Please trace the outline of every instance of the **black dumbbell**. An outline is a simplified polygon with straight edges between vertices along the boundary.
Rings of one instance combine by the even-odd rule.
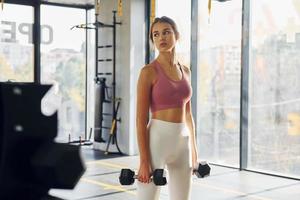
[[[132,185],[134,183],[134,179],[137,179],[137,175],[135,175],[134,171],[133,171],[130,169],[122,169],[120,174],[119,179],[121,185]],[[166,177],[164,177],[164,169],[155,169],[152,175],[152,179],[155,185],[165,185],[167,182]]]
[[[210,175],[210,171],[211,169],[209,165],[208,165],[206,161],[203,161],[199,163],[198,168],[193,170],[193,171],[196,175],[198,178],[202,178]]]

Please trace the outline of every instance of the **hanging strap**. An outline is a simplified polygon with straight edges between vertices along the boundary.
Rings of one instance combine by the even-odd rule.
[[[122,3],[123,5],[122,0],[118,0],[118,7],[117,12],[119,17],[121,17],[123,14],[123,7]]]
[[[1,6],[2,11],[4,7],[4,0],[0,0]]]
[[[152,23],[153,22],[155,18],[156,6],[155,4],[156,0],[151,0],[150,9],[151,9],[150,18],[150,23]]]
[[[212,7],[212,0],[208,0],[208,23],[210,23],[211,7]]]

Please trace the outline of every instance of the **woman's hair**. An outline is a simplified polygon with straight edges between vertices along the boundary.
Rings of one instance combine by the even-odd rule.
[[[177,40],[178,39],[179,39],[180,34],[179,33],[177,26],[174,20],[168,17],[164,16],[160,17],[156,17],[151,25],[150,29],[150,33],[149,36],[152,43],[154,43],[153,38],[152,32],[153,30],[153,26],[157,23],[166,23],[170,24],[175,34]]]

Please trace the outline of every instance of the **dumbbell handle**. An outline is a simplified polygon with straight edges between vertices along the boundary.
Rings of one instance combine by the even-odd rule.
[[[132,179],[133,178],[134,179],[138,179],[138,175],[137,174],[133,175]],[[150,181],[152,181],[153,180],[152,176],[151,174]]]
[[[134,179],[138,179],[138,175],[135,174],[133,177]],[[154,180],[153,179],[153,176],[151,174],[150,181]]]
[[[135,174],[133,177],[134,179],[138,179],[138,175]]]
[[[138,179],[138,175],[136,173],[133,177],[134,179]],[[152,176],[150,178],[152,181]]]

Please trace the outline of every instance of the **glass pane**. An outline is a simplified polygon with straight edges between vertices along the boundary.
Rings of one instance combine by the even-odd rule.
[[[277,0],[270,1],[266,0],[252,1],[252,25],[251,29],[252,39],[251,54],[250,83],[250,106],[249,153],[248,162],[249,168],[268,172],[293,176],[300,176],[300,83],[299,79],[300,75],[299,59],[300,45],[300,1],[290,0],[281,1]]]
[[[33,82],[34,60],[34,47],[32,39],[33,15],[33,8],[29,6],[14,5],[5,3],[3,10],[0,11],[0,82],[6,81],[23,82]]]
[[[190,66],[190,51],[191,29],[191,1],[175,0],[157,0],[156,3],[156,16],[159,17],[166,16],[172,18],[176,23],[180,34],[180,38],[176,47],[176,49],[177,55],[179,60],[185,64],[185,65]]]
[[[94,87],[95,81],[94,82],[95,74],[95,46],[96,48],[95,39],[95,30],[89,29],[88,30],[88,36],[87,45],[88,49],[87,60],[87,106],[86,114],[87,120],[87,130],[89,134],[89,130],[92,127],[94,127],[95,101],[95,91]],[[92,9],[88,11],[88,23],[94,23],[95,21],[95,9]],[[90,25],[88,26],[92,27],[94,26]]]
[[[240,61],[241,57],[241,13],[242,5],[241,1],[230,1],[221,3],[212,0],[212,6],[210,16],[208,10],[208,0],[199,0],[199,6],[198,59],[199,63],[198,70],[198,81],[197,85],[198,96],[197,125],[198,141],[200,158],[209,160],[209,161],[225,165],[238,166],[239,162],[239,139],[240,89],[241,65]]]
[[[41,28],[42,37],[41,52],[41,79],[43,83],[53,84],[52,89],[45,100],[43,110],[47,113],[53,112],[53,110],[58,109],[58,135],[57,140],[67,141],[70,134],[71,140],[78,140],[79,136],[84,137],[85,131],[85,79],[86,75],[85,66],[85,29],[72,28],[74,25],[85,24],[85,10],[81,9],[69,8],[53,6],[41,6],[41,24],[43,24]]]

